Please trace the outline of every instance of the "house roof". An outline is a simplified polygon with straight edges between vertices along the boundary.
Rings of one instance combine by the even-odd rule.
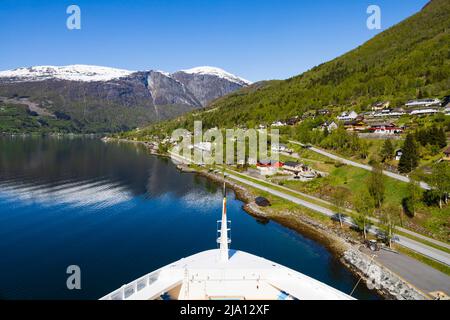
[[[302,165],[298,162],[290,161],[288,161],[283,164],[286,166],[292,167],[296,167],[300,165]]]

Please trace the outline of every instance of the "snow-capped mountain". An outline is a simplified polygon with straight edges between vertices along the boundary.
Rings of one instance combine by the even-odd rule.
[[[19,68],[12,70],[0,71],[0,78],[18,82],[31,81],[39,81],[51,79],[56,79],[72,81],[82,81],[86,82],[105,81],[122,78],[130,75],[138,71],[133,71],[108,67],[88,65],[80,65],[56,66],[36,66]],[[236,76],[222,69],[215,67],[203,66],[186,70],[182,70],[174,73],[182,72],[188,74],[196,75],[213,76],[243,85],[250,85],[252,82]],[[158,72],[166,76],[171,77],[172,73],[158,70],[150,70],[154,72]]]
[[[39,116],[54,114],[56,118],[73,120],[80,125],[89,125],[97,129],[100,125],[102,131],[125,129],[167,119],[188,111],[205,106],[211,101],[248,85],[250,82],[218,68],[210,67],[200,67],[172,73],[161,71],[131,71],[106,67],[83,65],[72,65],[68,66],[36,66],[4,71],[0,71],[0,96],[9,100],[24,97],[31,103],[37,106],[35,110],[42,110]]]
[[[71,65],[67,66],[36,66],[25,68],[20,68],[12,70],[0,71],[0,78],[7,79],[18,82],[31,81],[41,81],[51,79],[56,79],[74,81],[83,81],[87,82],[98,81],[107,81],[127,76],[133,73],[135,71],[131,71],[106,67],[86,65]]]
[[[202,75],[214,76],[233,82],[243,85],[249,85],[252,83],[249,81],[244,79],[227,72],[224,70],[216,67],[204,66],[202,67],[196,67],[191,69],[183,70],[179,71],[189,74]]]

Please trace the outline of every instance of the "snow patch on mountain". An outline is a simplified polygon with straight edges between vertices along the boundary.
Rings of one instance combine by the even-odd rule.
[[[201,66],[203,67],[197,67],[185,70],[180,71],[189,74],[210,75],[219,77],[225,79],[229,81],[247,85],[251,85],[251,82],[245,79],[236,76],[230,73],[229,73],[222,69],[215,67],[205,66]]]
[[[67,66],[36,66],[25,68],[20,68],[12,70],[0,71],[0,78],[7,78],[13,81],[40,81],[50,79],[57,79],[75,81],[91,82],[98,81],[107,81],[124,77],[125,77],[135,72],[133,71],[100,66],[82,65],[71,65]]]

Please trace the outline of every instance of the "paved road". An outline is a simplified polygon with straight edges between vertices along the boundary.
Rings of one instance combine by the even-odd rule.
[[[344,158],[333,154],[323,150],[316,147],[310,146],[312,147],[307,148],[312,151],[325,156],[332,159],[339,161],[348,165],[360,168],[365,170],[372,171],[373,168],[371,166],[363,164],[350,160]],[[399,174],[384,170],[383,173],[385,175],[400,181],[408,183],[410,181],[408,177]],[[430,186],[424,182],[419,182],[422,189],[429,190]],[[290,140],[289,143],[296,144],[302,146],[306,146],[299,142]]]
[[[336,216],[335,212],[329,209],[313,203],[304,200],[281,191],[270,188],[236,175],[228,171],[227,174],[230,178],[255,188],[269,193],[276,196],[312,210],[331,217]],[[447,253],[419,242],[410,239],[400,235],[395,235],[394,240],[396,243],[416,252],[447,265],[450,266],[450,255]],[[347,224],[355,226],[355,225],[350,217],[347,216],[342,220]],[[371,226],[368,231],[374,234],[378,234],[379,230],[375,227]]]
[[[426,294],[437,291],[442,291],[449,295],[450,295],[450,277],[443,273],[408,256],[385,250],[381,250],[376,253],[374,260],[380,263]],[[366,249],[362,249],[362,251],[370,255],[374,253]]]

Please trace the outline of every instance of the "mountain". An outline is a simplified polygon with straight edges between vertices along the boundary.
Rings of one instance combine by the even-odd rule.
[[[204,126],[221,126],[230,127],[240,124],[252,127],[261,123],[269,123],[302,114],[306,111],[332,107],[339,110],[353,109],[363,110],[376,101],[390,101],[392,106],[402,106],[408,99],[431,97],[442,97],[450,94],[450,0],[432,0],[418,13],[377,35],[359,47],[333,60],[315,67],[304,73],[287,80],[260,82],[244,88],[212,102],[207,112],[201,113],[195,112],[195,118],[203,120]],[[176,124],[184,121],[188,126],[194,115],[177,120]]]
[[[107,132],[123,130],[171,118],[191,110],[203,107],[211,101],[250,84],[249,82],[218,68],[210,67],[200,67],[170,74],[162,71],[133,71],[96,66],[80,65],[68,66],[37,66],[4,71],[0,71],[0,96],[4,104],[8,102],[9,108],[26,105],[27,109],[20,121],[12,121],[11,116],[5,117],[0,113],[0,131],[10,131],[19,132],[23,129],[30,131],[44,129],[52,130],[51,126],[57,119],[71,123],[62,131],[91,132]]]

